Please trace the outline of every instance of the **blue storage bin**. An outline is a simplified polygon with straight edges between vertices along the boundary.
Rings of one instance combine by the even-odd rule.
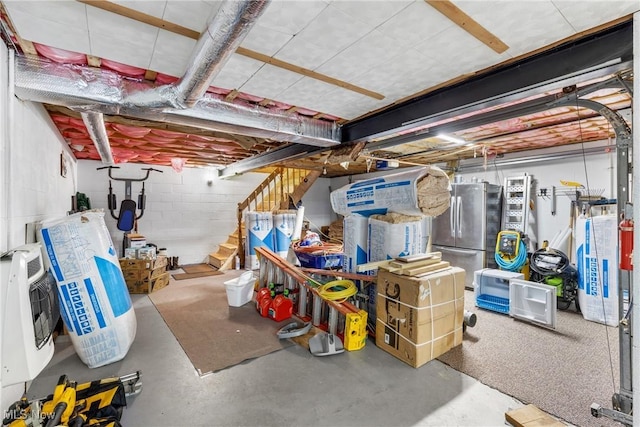
[[[314,254],[302,252],[296,252],[297,257],[303,267],[321,269],[336,269],[341,268],[344,264],[344,259],[345,257],[343,253]]]

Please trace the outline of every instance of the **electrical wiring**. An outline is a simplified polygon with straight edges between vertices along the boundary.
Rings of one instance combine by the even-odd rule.
[[[338,301],[342,302],[347,300],[350,297],[356,294],[358,290],[354,282],[350,280],[334,280],[322,285],[318,289],[318,293],[324,300]],[[339,288],[336,291],[335,288]]]
[[[521,239],[519,247],[518,254],[515,258],[510,260],[506,260],[500,256],[498,252],[495,253],[495,260],[497,264],[501,269],[509,271],[516,272],[520,270],[525,264],[527,260],[527,251],[525,243]]]

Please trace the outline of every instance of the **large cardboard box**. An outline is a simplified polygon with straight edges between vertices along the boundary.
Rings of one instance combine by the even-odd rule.
[[[462,328],[464,317],[464,293],[465,271],[457,267],[452,267],[447,269],[419,277],[404,276],[395,274],[383,269],[379,271],[377,282],[376,314],[376,345],[414,367],[418,367],[439,356],[454,347],[462,343]]]

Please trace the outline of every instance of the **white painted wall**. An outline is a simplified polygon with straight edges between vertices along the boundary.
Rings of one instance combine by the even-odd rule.
[[[179,173],[169,167],[152,166],[164,172],[151,172],[145,183],[146,207],[143,215],[138,224],[138,232],[146,237],[147,242],[156,244],[160,248],[167,248],[168,256],[178,256],[181,264],[208,262],[208,254],[216,251],[219,244],[224,242],[237,226],[236,214],[237,204],[246,198],[268,175],[260,173],[248,173],[226,179],[214,178],[214,171],[206,168],[185,168]],[[96,161],[80,161],[78,165],[79,191],[90,197],[92,207],[105,209],[105,219],[115,246],[121,251],[124,232],[118,230],[116,220],[112,218],[108,210],[107,198],[109,185],[108,170],[97,170],[102,164]],[[328,179],[319,178],[303,198],[306,217],[318,227],[329,224],[331,209],[327,202],[329,194]],[[133,164],[119,164],[120,169],[111,170],[113,178],[143,178],[146,172],[141,169],[148,166]],[[113,191],[117,198],[117,209],[114,213],[118,216],[120,203],[125,198],[125,181],[111,181]],[[142,187],[142,182],[131,182],[132,198],[136,201]],[[207,185],[208,180],[212,180],[212,186]]]
[[[531,197],[533,201],[532,220],[529,224],[532,228],[532,238],[537,241],[539,248],[544,240],[551,241],[557,233],[570,226],[571,200],[567,194],[567,188],[561,185],[560,180],[577,182],[585,186],[584,192],[588,190],[607,199],[615,199],[617,190],[616,177],[616,152],[605,153],[603,149],[601,153],[554,160],[550,159],[530,164],[507,166],[496,166],[488,165],[486,170],[458,173],[465,182],[471,182],[474,178],[503,186],[505,178],[521,176],[525,173],[532,176],[533,186]],[[552,186],[556,186],[555,216],[552,212],[552,197],[543,197],[539,194],[541,188],[547,188],[549,194]],[[566,252],[569,246],[565,244],[556,248]]]
[[[3,175],[0,196],[2,208],[0,226],[4,237],[0,244],[0,251],[2,252],[26,243],[25,224],[51,217],[64,216],[70,208],[71,195],[74,194],[77,181],[76,161],[67,150],[67,145],[57,131],[43,107],[37,104],[23,102],[14,97],[12,90],[11,70],[5,45],[1,42],[0,65],[0,112],[0,159]],[[20,398],[24,388],[21,384],[0,389],[0,399],[3,410]],[[0,279],[0,308],[12,302],[5,300],[6,292],[6,277]],[[63,178],[60,173],[61,154],[67,159],[67,175]],[[0,314],[0,331],[5,320]],[[0,332],[0,346],[4,340]]]

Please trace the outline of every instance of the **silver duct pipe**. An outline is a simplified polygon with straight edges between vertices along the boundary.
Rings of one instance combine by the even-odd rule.
[[[340,144],[340,132],[336,124],[294,115],[273,112],[261,107],[247,107],[212,98],[202,98],[213,79],[241,42],[268,4],[269,0],[239,2],[231,0],[224,3],[196,44],[189,66],[182,78],[174,84],[155,88],[151,84],[147,90],[129,89],[127,80],[110,71],[86,67],[61,65],[36,58],[18,57],[15,68],[15,94],[24,100],[64,106],[80,112],[91,137],[104,163],[114,164],[102,114],[123,115],[144,119],[280,141],[324,147]]]
[[[206,30],[199,38],[187,69],[182,77],[176,84],[178,96],[177,100],[180,105],[191,107],[203,96],[215,77],[248,33],[254,23],[263,12],[269,4],[269,0],[253,1],[242,1],[233,0],[224,2],[216,15],[209,24]]]
[[[196,103],[206,92],[212,81],[248,33],[252,26],[269,4],[270,0],[251,1],[228,0],[223,2],[220,8],[198,40],[184,74],[176,83],[133,93],[127,95],[123,102],[126,106],[151,108],[172,107],[182,109],[193,107]]]
[[[114,165],[115,163],[112,154],[104,122],[104,118],[101,113],[89,112],[82,112],[81,114],[83,121],[103,163],[109,165]]]
[[[111,115],[123,115],[141,119],[195,127],[210,130],[281,141],[324,147],[334,146],[340,144],[340,130],[335,123],[272,111],[259,106],[248,107],[209,97],[202,98],[190,109],[180,109],[168,107],[145,108],[125,102],[135,90],[142,94],[150,94],[149,90],[130,89],[127,80],[110,71],[86,67],[70,66],[47,62],[38,58],[21,56],[16,58],[15,73],[15,92],[18,97],[25,100],[63,106],[79,112],[91,111]]]

